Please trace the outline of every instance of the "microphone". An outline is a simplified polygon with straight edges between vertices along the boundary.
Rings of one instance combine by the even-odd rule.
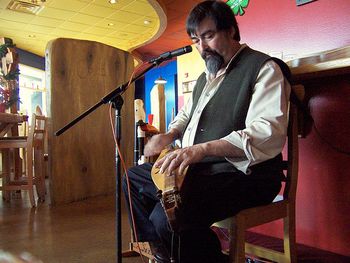
[[[192,52],[192,48],[189,44],[188,46],[183,47],[175,50],[166,52],[160,55],[159,57],[151,59],[148,63],[154,63],[158,64],[162,62],[184,54]]]

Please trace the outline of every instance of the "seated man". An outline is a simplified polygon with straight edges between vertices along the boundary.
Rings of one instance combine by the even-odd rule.
[[[288,119],[287,115],[290,86],[277,63],[267,55],[252,49],[244,44],[240,44],[240,32],[232,11],[225,3],[218,1],[204,1],[193,8],[188,17],[186,26],[187,32],[206,64],[206,70],[198,79],[191,98],[180,111],[170,125],[167,133],[153,136],[145,146],[144,153],[147,157],[157,155],[167,145],[180,138],[182,142],[182,148],[173,151],[157,161],[154,165],[160,168],[160,171],[169,174],[176,170],[181,173],[188,167],[180,192],[181,202],[176,214],[176,220],[179,227],[175,234],[171,231],[167,218],[156,194],[157,190],[150,175],[152,164],[148,163],[131,168],[128,172],[130,191],[137,236],[139,241],[149,241],[157,262],[170,262],[170,255],[182,263],[204,262],[215,263],[226,262],[227,258],[221,252],[220,244],[215,234],[210,228],[213,223],[234,215],[242,209],[270,203],[279,192],[283,176],[281,166],[281,152],[286,139]],[[128,202],[127,183],[124,179],[124,188]]]

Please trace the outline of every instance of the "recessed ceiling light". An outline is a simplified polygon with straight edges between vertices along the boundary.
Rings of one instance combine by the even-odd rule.
[[[116,0],[109,0],[110,5],[111,4],[115,4],[116,2]]]
[[[35,38],[37,36],[33,34],[29,34],[28,37],[31,38]]]
[[[109,26],[114,26],[114,23],[110,23],[106,24]]]
[[[156,84],[166,84],[167,82],[165,79],[160,76],[160,77],[153,82]]]
[[[149,20],[144,20],[144,24],[147,25],[151,24],[151,21]]]

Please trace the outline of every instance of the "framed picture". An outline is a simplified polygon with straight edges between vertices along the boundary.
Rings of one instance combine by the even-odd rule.
[[[296,0],[296,5],[298,6],[306,4],[317,0]]]
[[[182,92],[183,94],[187,93],[191,93],[192,92],[194,87],[196,83],[196,80],[191,80],[193,81],[187,81],[182,83]]]

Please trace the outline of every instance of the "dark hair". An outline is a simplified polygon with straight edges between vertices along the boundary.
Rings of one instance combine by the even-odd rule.
[[[219,1],[203,1],[194,7],[187,18],[186,25],[187,34],[190,36],[195,34],[196,30],[201,22],[206,18],[211,18],[215,22],[217,30],[229,30],[233,27],[235,31],[234,39],[240,42],[240,34],[237,22],[234,15],[232,10],[226,3]]]

